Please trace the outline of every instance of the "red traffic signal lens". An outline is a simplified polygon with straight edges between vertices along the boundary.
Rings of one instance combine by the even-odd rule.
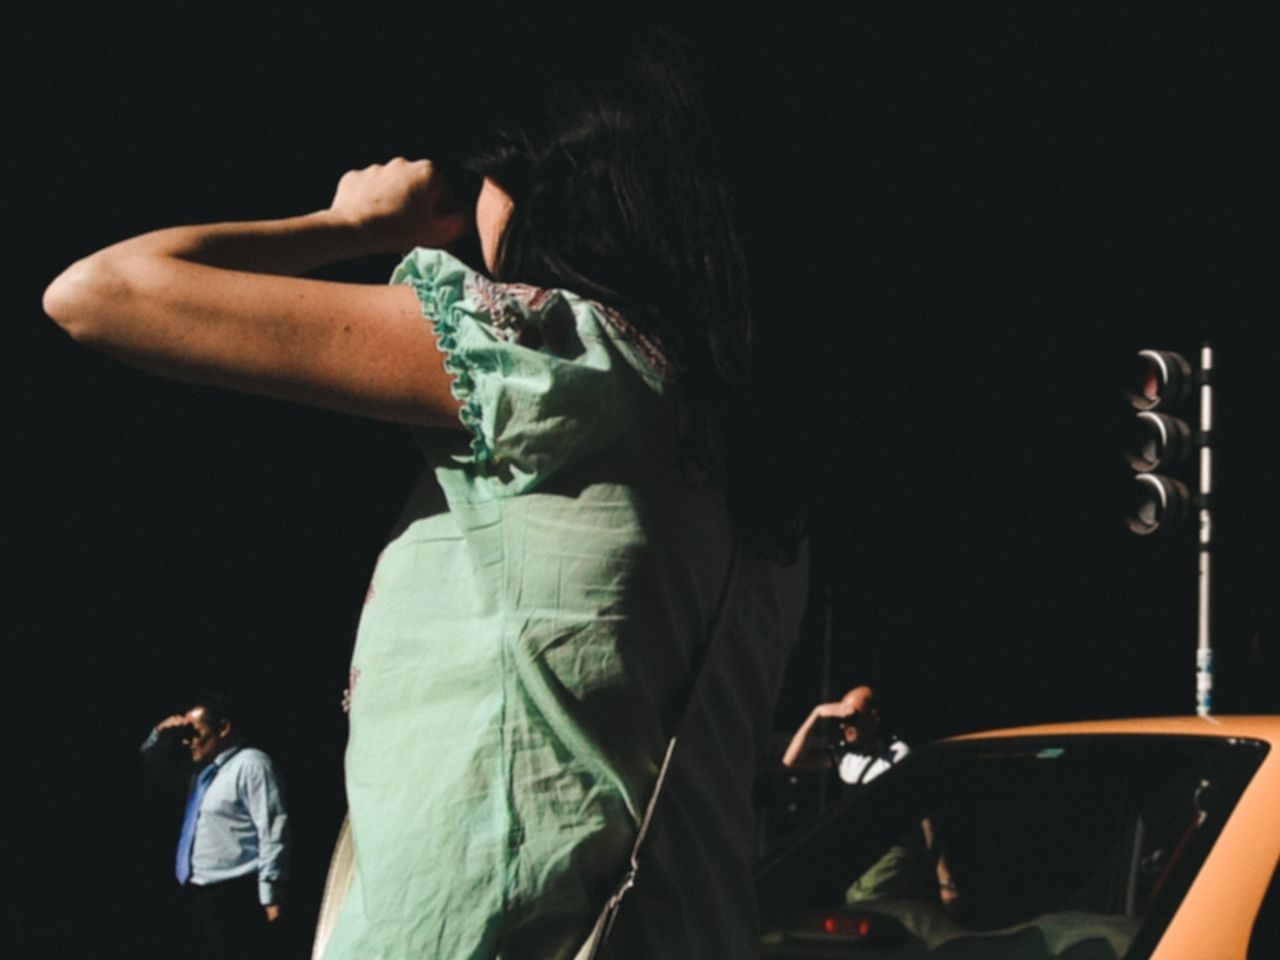
[[[1166,409],[1185,400],[1190,393],[1193,381],[1192,369],[1186,359],[1179,354],[1170,351],[1142,350],[1137,354],[1139,363],[1134,380],[1136,387],[1125,394],[1136,409],[1145,410]]]

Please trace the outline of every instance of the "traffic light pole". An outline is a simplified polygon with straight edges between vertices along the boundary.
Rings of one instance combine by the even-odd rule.
[[[1196,445],[1199,449],[1198,544],[1198,591],[1196,677],[1196,711],[1199,716],[1207,716],[1211,713],[1213,685],[1213,654],[1211,632],[1211,583],[1213,534],[1212,525],[1212,438],[1213,420],[1212,387],[1213,354],[1210,345],[1206,344],[1201,348],[1199,387],[1199,428]]]
[[[1174,352],[1149,349],[1138,351],[1141,379],[1138,388],[1127,393],[1131,406],[1138,411],[1133,440],[1125,455],[1136,475],[1135,504],[1125,521],[1132,532],[1144,536],[1171,530],[1190,514],[1193,502],[1198,516],[1198,594],[1196,666],[1196,713],[1208,717],[1212,711],[1213,678],[1212,617],[1213,483],[1213,351],[1208,343],[1203,344],[1196,373],[1184,357]],[[1193,499],[1186,483],[1174,473],[1193,448],[1198,453],[1199,471],[1198,493]],[[1199,425],[1193,436],[1189,423],[1174,414],[1190,397],[1194,383],[1199,388]]]

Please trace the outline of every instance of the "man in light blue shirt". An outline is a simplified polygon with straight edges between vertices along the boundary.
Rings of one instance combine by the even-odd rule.
[[[212,958],[261,956],[268,947],[269,925],[279,921],[288,864],[289,828],[280,779],[270,758],[262,751],[242,744],[224,696],[208,697],[183,714],[169,716],[157,724],[142,747],[143,759],[159,770],[172,755],[175,739],[180,739],[197,769],[190,779],[186,809],[175,861],[175,875],[190,899],[197,955]]]

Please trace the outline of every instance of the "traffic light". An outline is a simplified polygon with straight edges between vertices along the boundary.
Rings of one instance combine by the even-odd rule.
[[[1126,394],[1136,413],[1124,456],[1134,472],[1133,503],[1125,519],[1130,531],[1143,536],[1175,530],[1194,508],[1198,518],[1198,596],[1196,672],[1196,711],[1203,717],[1212,712],[1213,658],[1211,639],[1212,456],[1213,402],[1212,386],[1213,352],[1207,343],[1200,351],[1199,366],[1195,372],[1185,358],[1171,351],[1139,350],[1136,386]],[[1197,469],[1197,495],[1193,498],[1183,478],[1191,472],[1194,452]],[[1193,391],[1198,391],[1196,430],[1180,414],[1189,415]]]
[[[1191,393],[1194,377],[1189,363],[1179,354],[1167,351],[1143,350],[1138,353],[1137,385],[1126,394],[1136,412],[1124,456],[1135,473],[1131,507],[1126,517],[1128,528],[1138,535],[1164,533],[1175,528],[1189,513],[1192,500],[1187,484],[1175,474],[1187,462],[1193,446],[1193,434],[1187,421],[1171,412],[1183,412]]]

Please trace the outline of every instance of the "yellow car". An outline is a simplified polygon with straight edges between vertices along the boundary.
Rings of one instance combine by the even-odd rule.
[[[1140,719],[1066,724],[986,732],[953,739],[914,752],[893,770],[859,790],[761,865],[757,874],[765,960],[848,958],[883,960],[1277,960],[1280,948],[1280,716]]]

